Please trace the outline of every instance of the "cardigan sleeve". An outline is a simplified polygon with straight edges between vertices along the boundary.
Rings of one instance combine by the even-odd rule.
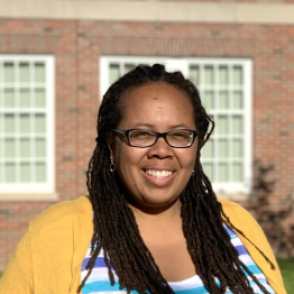
[[[33,273],[32,254],[31,249],[30,226],[26,233],[19,243],[6,268],[0,280],[0,293],[5,294],[17,294],[21,293],[26,294],[30,294],[34,293],[34,280]]]
[[[52,206],[41,213],[31,222],[26,233],[19,243],[6,268],[0,282],[0,294],[29,294],[76,293],[80,282],[81,265],[92,236],[93,231],[92,216],[92,207],[87,197],[81,197],[73,201],[59,203]]]

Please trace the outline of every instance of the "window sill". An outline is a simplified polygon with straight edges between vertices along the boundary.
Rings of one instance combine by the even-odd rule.
[[[57,201],[58,199],[58,193],[53,192],[47,193],[42,192],[38,193],[34,192],[35,193],[14,193],[8,192],[10,193],[0,192],[0,201],[6,201],[10,202],[11,201],[24,201],[22,202],[29,201]]]
[[[245,201],[249,200],[249,193],[241,192],[232,192],[228,193],[216,192],[216,194],[217,198],[221,200],[238,201]]]

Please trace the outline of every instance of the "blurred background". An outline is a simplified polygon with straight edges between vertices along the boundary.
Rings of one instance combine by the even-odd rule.
[[[202,151],[202,162],[206,173],[210,178],[219,198],[238,202],[251,212],[263,228],[280,262],[289,292],[294,293],[294,226],[293,203],[294,155],[294,0],[254,0],[208,1],[120,0],[116,1],[82,0],[0,0],[0,252],[0,273],[4,269],[16,245],[35,216],[54,203],[74,199],[81,195],[87,195],[85,174],[95,143],[97,114],[103,94],[113,81],[139,64],[163,63],[169,71],[179,70],[196,84],[200,92],[204,106],[216,123],[216,128],[211,139]]]

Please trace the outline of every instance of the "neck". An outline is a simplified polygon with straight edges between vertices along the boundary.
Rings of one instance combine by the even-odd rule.
[[[154,244],[155,243],[160,244],[168,242],[168,243],[173,244],[178,241],[182,239],[183,232],[182,231],[181,206],[181,203],[178,199],[174,204],[167,209],[158,211],[155,213],[150,213],[150,211],[142,210],[135,206],[129,205],[135,216],[137,224],[139,228],[140,233],[145,242]]]
[[[133,212],[135,216],[137,221],[140,219],[146,221],[157,222],[166,221],[168,222],[173,220],[176,218],[180,218],[181,210],[181,203],[179,199],[178,199],[174,202],[161,207],[151,206],[147,206],[142,207],[142,206],[131,203],[128,204],[130,208]]]

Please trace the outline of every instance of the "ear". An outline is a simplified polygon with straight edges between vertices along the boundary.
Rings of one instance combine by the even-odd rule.
[[[111,134],[108,134],[106,137],[107,144],[110,152],[110,157],[113,163],[114,159],[114,147],[115,145],[114,138],[115,137],[111,136]]]

